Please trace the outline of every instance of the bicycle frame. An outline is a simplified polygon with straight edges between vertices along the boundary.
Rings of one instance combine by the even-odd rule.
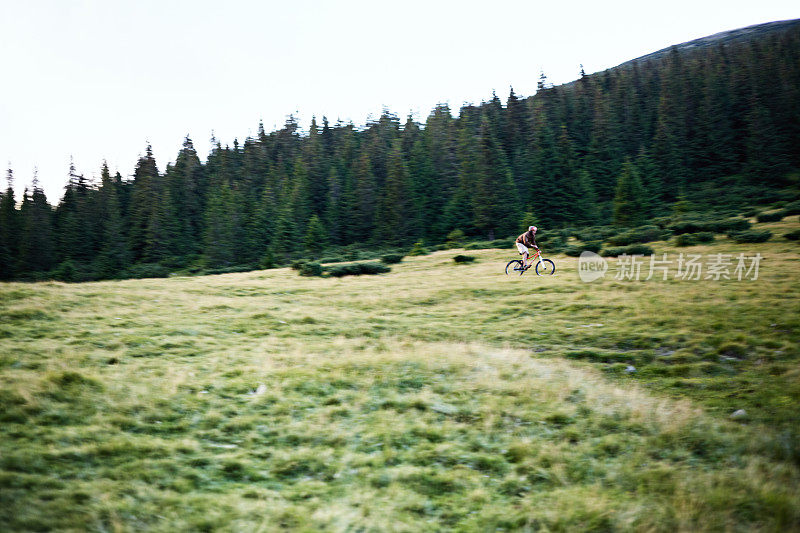
[[[527,268],[525,269],[532,267],[536,263],[540,263],[543,259],[541,255],[541,250],[536,248],[536,252],[532,255],[529,254],[529,264],[525,265],[526,262],[523,259],[523,265]]]

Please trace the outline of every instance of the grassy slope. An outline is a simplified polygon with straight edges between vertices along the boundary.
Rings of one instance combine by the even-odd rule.
[[[679,250],[657,242],[657,252],[764,254],[759,281],[601,281],[586,285],[578,280],[575,258],[556,257],[559,273],[551,278],[508,278],[500,272],[511,251],[477,251],[475,264],[453,265],[454,251],[407,259],[386,276],[336,279],[302,278],[289,269],[220,276],[82,284],[5,284],[0,293],[0,529],[153,530],[199,529],[270,530],[282,529],[513,529],[768,530],[800,527],[797,402],[800,398],[798,245],[776,236],[771,243],[744,246],[720,238],[712,245]],[[768,226],[779,235],[797,227],[797,216]],[[749,414],[739,422],[727,417],[741,407]]]

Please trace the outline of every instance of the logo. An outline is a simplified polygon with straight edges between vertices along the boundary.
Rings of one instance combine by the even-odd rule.
[[[583,251],[579,257],[578,266],[579,276],[582,281],[588,283],[594,281],[603,277],[608,269],[608,264],[606,260],[594,252],[587,251]]]

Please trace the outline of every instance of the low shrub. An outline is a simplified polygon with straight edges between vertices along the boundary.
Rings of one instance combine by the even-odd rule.
[[[784,234],[784,237],[789,240],[796,241],[800,240],[800,230],[797,230],[792,232]]]
[[[715,238],[715,234],[712,232],[699,232],[692,235],[698,240],[696,241],[703,243],[709,243],[714,242]]]
[[[755,208],[750,208],[741,212],[741,216],[742,216],[746,218],[750,218],[756,216],[760,213],[760,210],[759,210]]]
[[[578,239],[585,242],[592,241],[603,241],[618,233],[619,229],[613,226],[594,226],[581,229],[574,232],[573,235]]]
[[[653,225],[634,228],[619,234],[611,236],[606,239],[610,244],[617,246],[625,246],[638,243],[643,243],[662,240],[668,238],[670,234],[669,230],[665,230]]]
[[[404,256],[401,254],[388,254],[381,256],[380,261],[386,264],[395,264],[399,263],[403,260]]]
[[[581,255],[584,251],[588,251],[596,253],[599,253],[602,247],[602,243],[597,241],[592,242],[588,242],[575,245],[568,245],[564,247],[564,253],[568,256],[573,257],[577,257]]]
[[[461,255],[457,255],[453,258],[456,263],[460,264],[473,262],[477,259],[473,256]]]
[[[335,277],[341,277],[351,275],[368,275],[385,273],[391,271],[391,269],[383,264],[376,262],[366,262],[362,263],[352,263],[325,268],[325,272],[330,276]]]
[[[496,239],[490,242],[491,248],[496,249],[513,248],[515,243],[515,239],[510,238],[508,239]]]
[[[52,271],[51,275],[53,279],[66,282],[71,282],[76,281],[76,276],[77,270],[73,262],[68,259],[60,264]]]
[[[786,205],[783,210],[785,216],[796,215],[800,214],[800,200],[797,200]]]
[[[328,256],[320,258],[319,261],[321,263],[336,263],[345,262],[349,260],[343,256],[339,255],[334,255],[336,256]]]
[[[756,217],[757,221],[761,223],[766,222],[774,222],[782,220],[786,214],[783,210],[779,210],[781,211],[777,211],[769,213],[761,213]]]
[[[456,229],[447,234],[447,243],[446,243],[449,248],[458,248],[462,246],[465,238],[464,232],[460,229]]]
[[[306,276],[310,277],[315,276],[321,276],[323,271],[321,264],[317,262],[305,262],[301,267],[299,272],[301,276]]]
[[[742,231],[750,229],[751,225],[749,221],[743,218],[734,217],[726,219],[716,219],[690,218],[678,219],[666,226],[671,231],[676,235],[688,233],[710,232],[717,233],[724,233],[732,231]]]
[[[675,242],[676,246],[693,246],[700,243],[708,243],[714,241],[714,233],[710,232],[699,232],[697,233],[685,233],[676,236]]]
[[[644,244],[633,244],[633,245],[617,247],[606,248],[602,250],[600,255],[607,257],[616,257],[620,255],[651,255],[655,252],[652,248]]]
[[[253,265],[245,264],[247,265],[236,265],[224,267],[206,269],[200,272],[201,274],[206,275],[212,275],[233,273],[248,272],[257,269],[257,266]]]
[[[294,270],[301,270],[303,267],[308,261],[307,259],[299,259],[301,260],[296,260],[291,262],[290,268]]]
[[[772,232],[768,230],[748,230],[746,231],[734,231],[728,233],[728,237],[735,241],[737,243],[758,243],[765,242],[771,238]]]
[[[169,276],[170,270],[166,267],[162,265],[154,263],[145,263],[141,264],[136,264],[126,269],[121,277],[138,279],[151,278],[164,278]]]
[[[430,252],[424,247],[424,243],[421,241],[419,241],[414,244],[412,248],[407,255],[415,256],[419,256],[426,255]]]

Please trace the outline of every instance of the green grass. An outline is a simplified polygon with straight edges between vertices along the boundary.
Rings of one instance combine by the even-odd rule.
[[[719,239],[709,244],[675,249],[665,242],[651,243],[658,254],[760,253],[764,257],[758,281],[615,280],[611,269],[605,279],[586,284],[577,278],[577,259],[555,255],[558,271],[554,277],[506,277],[502,269],[515,250],[473,250],[475,263],[455,265],[456,249],[409,257],[381,276],[334,278],[302,277],[288,269],[188,278],[133,280],[74,285],[58,283],[0,285],[0,530],[257,530],[499,530],[779,531],[800,529],[800,462],[798,342],[800,327],[800,248],[784,239],[747,245]],[[796,217],[756,226],[780,234],[798,229]],[[729,418],[739,408],[746,417]]]

